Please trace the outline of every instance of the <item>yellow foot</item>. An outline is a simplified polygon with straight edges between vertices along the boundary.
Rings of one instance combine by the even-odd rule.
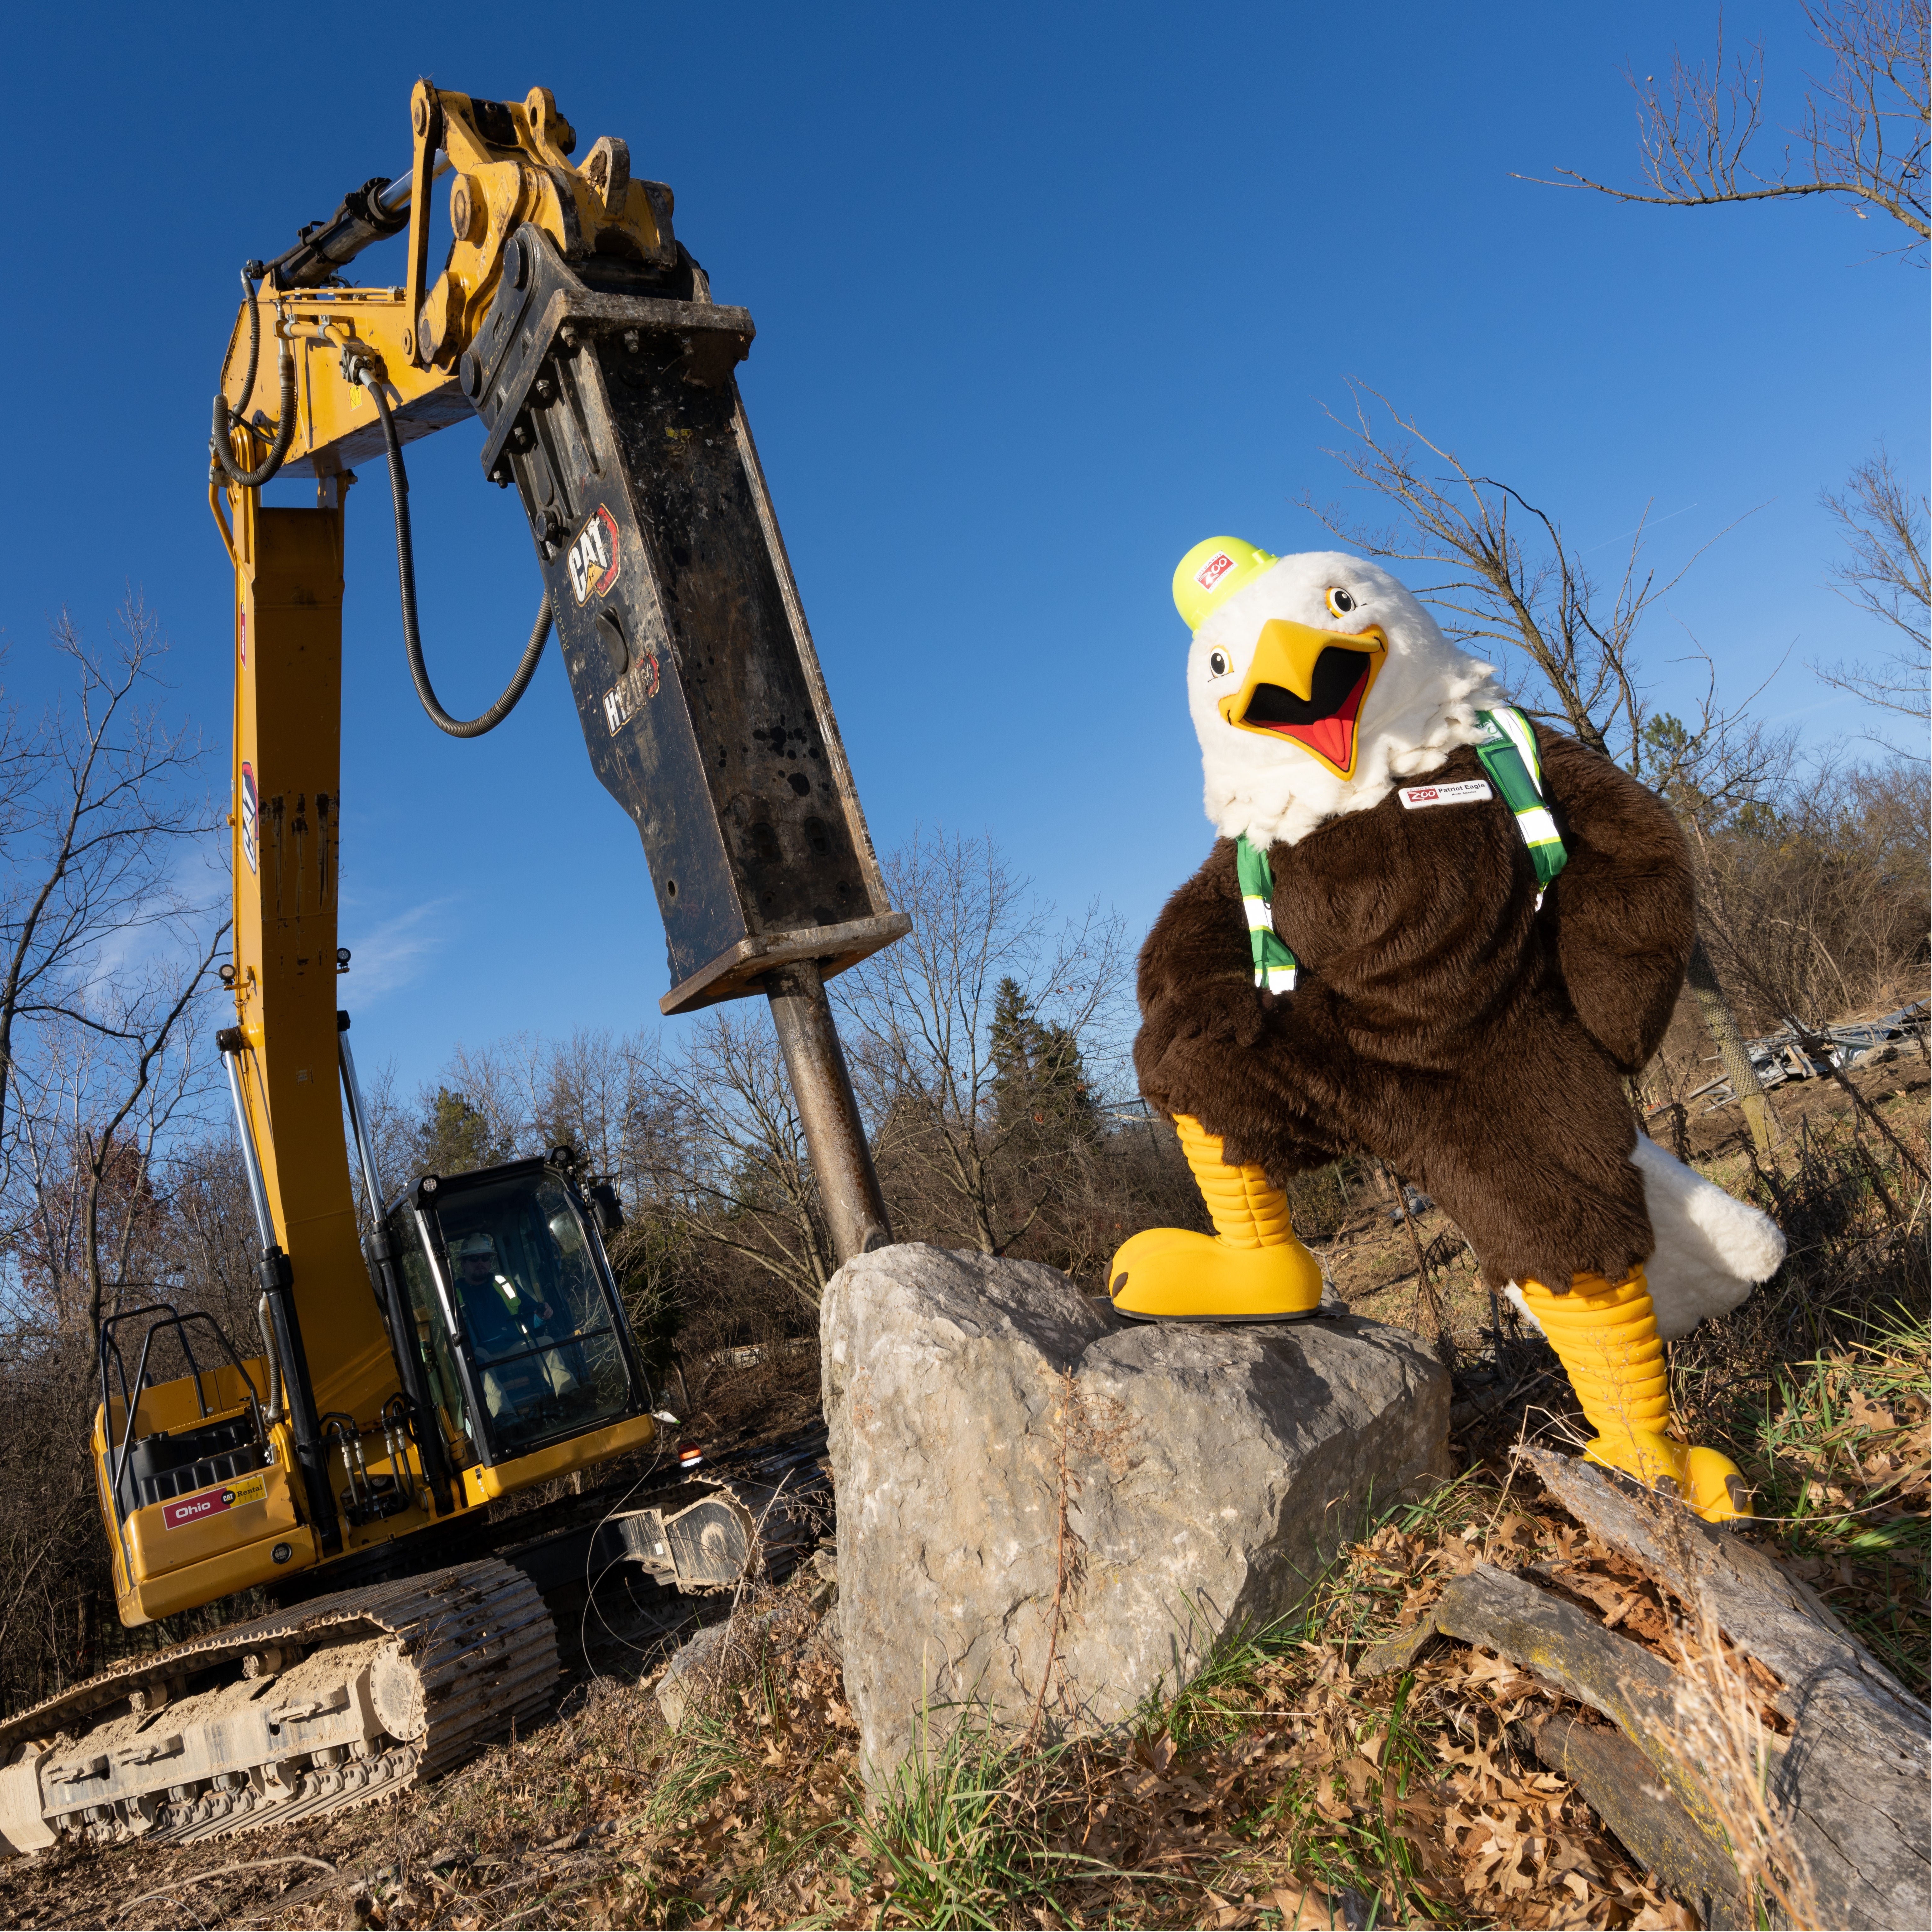
[[[1124,1244],[1112,1262],[1108,1282],[1116,1312],[1138,1319],[1236,1322],[1287,1322],[1310,1318],[1318,1311],[1322,1288],[1319,1264],[1293,1235],[1266,1247],[1240,1247],[1192,1231],[1164,1228],[1144,1231]]]
[[[1633,1430],[1597,1437],[1585,1448],[1585,1459],[1632,1476],[1646,1486],[1674,1494],[1705,1521],[1718,1522],[1748,1518],[1754,1514],[1748,1484],[1736,1465],[1717,1451],[1684,1445],[1653,1431]]]

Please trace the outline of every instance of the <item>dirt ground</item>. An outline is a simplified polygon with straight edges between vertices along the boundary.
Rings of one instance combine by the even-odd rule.
[[[526,1739],[497,1747],[448,1779],[326,1819],[177,1849],[62,1847],[7,1866],[4,1923],[22,1927],[455,1927],[580,1924],[630,1830],[623,1765],[646,1760],[662,1727],[648,1688],[668,1653],[694,1624],[719,1610],[622,1580],[612,1589],[554,1604],[570,1668],[550,1714]],[[1459,1468],[1506,1470],[1510,1445],[1526,1439],[1574,1446],[1578,1418],[1566,1382],[1546,1349],[1490,1346],[1496,1306],[1456,1230],[1438,1209],[1407,1221],[1364,1190],[1354,1213],[1318,1252],[1337,1289],[1357,1312],[1412,1328],[1437,1342],[1455,1372],[1451,1425]],[[686,1431],[725,1460],[794,1438],[819,1422],[816,1358],[712,1376],[688,1388]],[[1929,1083],[1924,1062],[1905,1058],[1852,1075],[1861,1094],[1888,1118],[1922,1132]],[[1784,1136],[1850,1130],[1850,1102],[1834,1082],[1779,1088],[1772,1104]],[[1735,1108],[1690,1120],[1691,1148],[1714,1178],[1742,1183],[1750,1163]],[[1668,1144],[1667,1116],[1653,1126]]]

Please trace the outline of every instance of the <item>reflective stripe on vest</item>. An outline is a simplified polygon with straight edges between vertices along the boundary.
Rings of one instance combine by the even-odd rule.
[[[1272,921],[1273,874],[1266,850],[1256,846],[1244,832],[1237,841],[1237,872],[1250,936],[1256,986],[1279,994],[1294,989],[1298,965],[1294,955],[1274,929]]]
[[[1545,802],[1540,755],[1528,719],[1519,708],[1505,707],[1476,714],[1485,734],[1474,746],[1486,772],[1513,812],[1536,874],[1538,908],[1548,887],[1567,862],[1568,854]]]

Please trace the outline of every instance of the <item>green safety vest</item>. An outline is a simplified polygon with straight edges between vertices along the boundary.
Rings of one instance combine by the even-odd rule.
[[[1474,744],[1480,760],[1513,813],[1530,857],[1538,883],[1537,908],[1568,856],[1544,798],[1540,758],[1529,720],[1519,708],[1505,707],[1476,714],[1484,733]],[[1278,994],[1293,990],[1297,983],[1299,963],[1274,928],[1272,914],[1273,875],[1266,848],[1256,846],[1244,832],[1237,841],[1237,874],[1250,938],[1256,985]]]

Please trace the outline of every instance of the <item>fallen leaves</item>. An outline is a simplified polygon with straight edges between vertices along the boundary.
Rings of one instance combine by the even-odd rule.
[[[1518,1476],[1503,1494],[1472,1484],[1381,1527],[1337,1564],[1298,1641],[1254,1646],[1235,1668],[1184,1694],[1144,1735],[1024,1752],[1001,1762],[1017,1831],[1012,1891],[994,1871],[976,1909],[996,1923],[1310,1928],[1366,1924],[1688,1929],[1694,1918],[1637,1868],[1574,1789],[1517,1741],[1560,1702],[1530,1670],[1437,1637],[1404,1672],[1365,1679],[1355,1672],[1366,1641],[1424,1616],[1448,1581],[1480,1561],[1526,1569],[1610,1627],[1675,1660],[1694,1642],[1655,1585]],[[836,1659],[808,1641],[817,1613],[763,1601],[761,1636],[709,1686],[695,1722],[667,1732],[646,1686],[611,1686],[574,1712],[396,1808],[416,1848],[384,1851],[394,1876],[353,1899],[356,1918],[368,1926],[630,1925],[901,1927],[934,1922],[914,1900],[952,1882],[942,1840],[902,1844],[898,1869],[868,1850],[857,1773],[859,1735]],[[1864,1422],[1852,1448],[1901,1494],[1921,1466],[1911,1430],[1875,1436]],[[309,1906],[249,1900],[250,1923],[290,1927],[352,1909],[346,1892]],[[1742,1674],[1760,1708],[1775,1684]]]

